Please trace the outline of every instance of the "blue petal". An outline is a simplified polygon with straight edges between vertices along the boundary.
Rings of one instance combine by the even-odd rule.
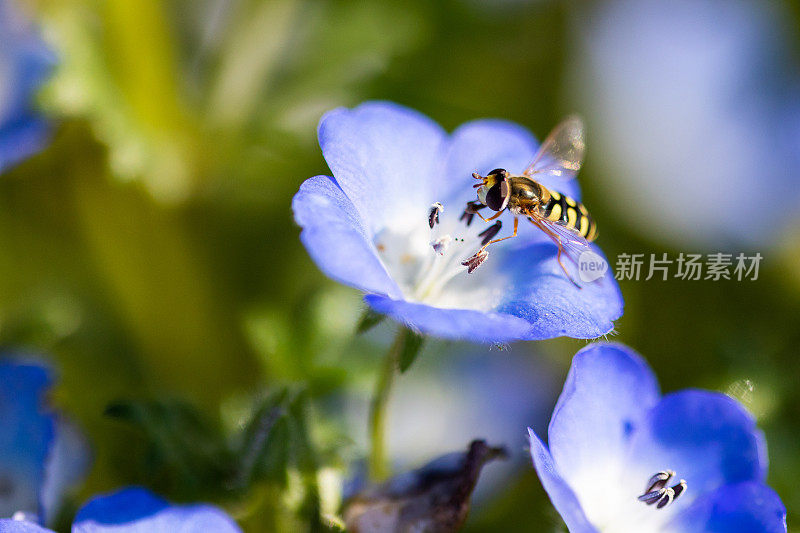
[[[488,311],[464,309],[444,309],[394,298],[370,295],[365,298],[368,304],[378,312],[388,314],[396,320],[424,333],[446,338],[463,339],[487,343],[542,339],[564,336],[579,338],[595,338],[611,331],[614,325],[613,321],[621,315],[623,304],[618,285],[609,277],[585,284],[579,289],[566,279],[556,260],[554,245],[540,242],[519,250],[502,250],[492,259],[502,265],[498,270],[497,279],[502,279],[503,299],[495,309]]]
[[[51,71],[55,63],[55,57],[38,35],[35,28],[16,10],[13,2],[3,1],[0,4],[0,61],[4,65],[3,90],[0,96],[0,171],[38,151],[46,140],[48,129],[43,119],[33,112],[35,92]]]
[[[548,494],[553,504],[563,519],[571,533],[596,533],[597,531],[588,521],[575,494],[556,469],[551,454],[534,432],[529,427],[531,454],[535,468],[544,488]]]
[[[72,533],[97,533],[104,532],[135,533],[171,533],[178,531],[185,533],[199,533],[211,531],[221,533],[239,533],[240,529],[232,519],[222,511],[215,507],[203,504],[173,506],[145,489],[135,487],[123,489],[115,493],[96,497],[89,501],[78,513],[72,528]]]
[[[478,120],[463,124],[453,132],[446,157],[445,179],[439,191],[439,201],[446,203],[456,203],[461,204],[475,199],[473,172],[477,172],[484,175],[494,168],[504,168],[513,174],[523,172],[534,158],[539,146],[536,140],[528,130],[516,124],[501,120]],[[550,179],[543,179],[542,183],[546,186],[580,200],[580,192],[576,180],[566,182]]]
[[[26,117],[11,124],[6,124],[0,127],[0,172],[8,168],[41,150],[47,140],[49,133],[49,126],[43,119],[36,117]]]
[[[54,417],[45,407],[44,396],[51,383],[50,372],[42,366],[5,360],[0,363],[0,419],[2,423],[0,430],[0,479],[6,486],[0,499],[0,516],[9,517],[18,510],[38,514],[40,490],[44,480],[46,460],[53,441],[55,424]]]
[[[439,337],[489,343],[504,342],[523,338],[530,326],[526,321],[510,315],[461,309],[446,309],[434,307],[424,304],[392,299],[378,295],[367,295],[364,300],[377,312],[390,315],[393,319],[421,332]]]
[[[338,186],[329,177],[317,176],[305,181],[293,200],[292,206],[296,222],[302,227],[301,240],[318,267],[331,278],[362,290],[399,297],[401,292],[384,267],[370,238],[364,223],[352,203]]]
[[[503,302],[497,307],[496,312],[509,314],[523,318],[532,325],[523,338],[529,340],[544,339],[562,336],[591,339],[611,332],[614,328],[614,321],[622,315],[624,304],[619,286],[609,270],[599,279],[588,282],[580,281],[576,265],[564,256],[562,261],[573,279],[580,284],[580,289],[567,279],[557,260],[557,247],[550,242],[530,244],[522,249],[500,249],[495,259],[503,263],[500,270],[510,275]],[[594,245],[591,250],[602,257],[602,252]]]
[[[747,481],[761,481],[765,480],[767,464],[764,438],[753,418],[739,403],[725,395],[708,391],[688,390],[667,395],[651,410],[631,441],[631,459],[633,464],[646,465],[654,472],[667,468],[675,471],[680,478],[686,479],[690,491],[695,494],[708,493],[726,484]]]
[[[45,467],[45,479],[40,491],[40,499],[42,522],[49,525],[58,516],[66,491],[82,481],[89,469],[92,458],[88,443],[85,437],[75,425],[68,420],[62,418],[57,421],[55,437]]]
[[[787,529],[785,507],[776,493],[765,485],[755,482],[746,482],[722,487],[711,493],[703,495],[693,502],[691,506],[679,514],[673,521],[669,530],[684,533],[785,533]]]
[[[573,488],[583,486],[582,482],[588,479],[610,479],[617,474],[616,468],[624,461],[631,432],[643,421],[650,407],[657,404],[659,396],[658,384],[651,370],[640,356],[624,345],[597,343],[584,348],[575,355],[561,395],[555,407],[548,430],[549,446],[558,472]],[[589,490],[598,490],[593,485]]]
[[[361,217],[368,235],[374,235],[382,228],[401,218],[416,217],[422,220],[429,205],[434,201],[434,185],[441,177],[447,137],[443,129],[430,119],[415,111],[398,105],[385,102],[367,102],[351,110],[342,108],[331,111],[322,118],[318,133],[320,146],[334,177]]]
[[[5,121],[9,115],[9,111],[25,107],[31,102],[33,93],[49,75],[57,61],[57,57],[40,36],[37,27],[18,8],[13,1],[4,0],[0,2],[0,50],[3,54],[9,78],[5,82],[14,84],[9,88],[10,103],[0,121]]]
[[[24,520],[0,519],[0,533],[55,533],[50,530],[42,527],[35,523]]]

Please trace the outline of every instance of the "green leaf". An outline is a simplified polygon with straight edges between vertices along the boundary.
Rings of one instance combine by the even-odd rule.
[[[236,487],[247,488],[255,478],[264,478],[285,488],[287,480],[286,474],[289,455],[289,431],[286,419],[287,413],[287,404],[290,400],[288,391],[284,389],[263,400],[243,431],[242,442],[238,452],[239,462],[237,470]]]
[[[404,333],[400,354],[398,360],[399,371],[404,374],[412,365],[416,359],[424,343],[425,337],[420,334],[408,329],[406,329]]]
[[[127,424],[138,430],[144,438],[147,449],[144,457],[130,459],[139,462],[138,467],[144,477],[158,480],[170,490],[187,498],[204,497],[203,491],[221,487],[231,474],[234,459],[225,444],[224,437],[218,425],[206,419],[196,407],[188,403],[175,400],[125,400],[112,403],[105,410],[105,415]]]
[[[363,313],[358,323],[356,330],[357,334],[362,334],[370,330],[384,320],[385,316],[386,315],[378,313],[370,308],[368,308]]]
[[[282,488],[286,488],[288,481],[288,466],[291,452],[290,448],[291,430],[288,420],[282,416],[271,428],[262,453],[253,473],[254,478],[261,478],[277,484]]]

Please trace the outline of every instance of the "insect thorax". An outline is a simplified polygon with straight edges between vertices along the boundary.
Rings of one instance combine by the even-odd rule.
[[[511,194],[510,207],[518,207],[524,209],[529,209],[534,208],[549,198],[549,191],[537,182],[522,176],[515,176],[511,178]]]

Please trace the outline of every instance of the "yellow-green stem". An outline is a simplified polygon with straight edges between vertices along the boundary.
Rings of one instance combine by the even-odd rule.
[[[386,420],[388,403],[395,376],[397,372],[400,354],[403,348],[405,333],[401,326],[391,346],[385,356],[375,388],[370,407],[369,424],[370,447],[369,466],[369,473],[372,481],[381,481],[387,478],[389,474],[385,437],[386,437]]]

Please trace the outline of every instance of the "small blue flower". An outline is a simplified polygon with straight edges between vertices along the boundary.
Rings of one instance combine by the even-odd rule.
[[[542,484],[572,533],[605,532],[786,533],[786,509],[779,498],[765,483],[767,464],[766,443],[754,420],[739,403],[722,394],[699,390],[685,390],[661,397],[655,376],[641,357],[623,345],[595,343],[577,353],[550,422],[548,449],[530,429],[531,454]],[[662,471],[663,481],[651,478]]]
[[[6,359],[1,359],[0,364],[0,480],[0,517],[9,517],[19,512],[44,524],[50,521],[57,515],[64,491],[81,480],[89,464],[88,448],[82,436],[72,424],[50,409],[46,401],[46,394],[52,383],[51,371],[40,363]]]
[[[178,531],[185,533],[237,533],[241,531],[233,520],[218,508],[204,504],[182,505],[171,505],[145,489],[133,487],[124,489],[109,495],[95,497],[80,509],[72,526],[72,533],[172,533]],[[5,519],[0,521],[0,533],[53,533],[48,530],[26,521]]]
[[[41,149],[45,142],[48,134],[48,126],[45,120],[35,111],[33,102],[36,91],[49,74],[55,62],[53,54],[22,14],[18,12],[12,0],[0,0],[0,172]]]
[[[484,342],[542,339],[563,336],[594,338],[610,332],[622,312],[623,301],[617,285],[610,273],[578,289],[564,275],[556,260],[556,247],[541,231],[524,221],[518,238],[492,246],[489,259],[471,275],[461,263],[480,248],[481,232],[489,226],[477,220],[468,226],[459,220],[468,201],[475,200],[473,172],[485,174],[498,167],[521,173],[532,160],[539,146],[530,133],[516,124],[497,120],[483,120],[467,123],[450,135],[430,119],[410,109],[389,103],[369,102],[352,109],[335,109],[324,116],[319,127],[319,143],[334,177],[318,176],[306,180],[292,201],[296,222],[302,227],[301,240],[320,269],[331,278],[367,292],[365,299],[369,307],[426,334]],[[574,181],[560,184],[542,180],[544,185],[576,198],[580,196]],[[445,207],[432,231],[428,221],[430,207],[437,201]]]

